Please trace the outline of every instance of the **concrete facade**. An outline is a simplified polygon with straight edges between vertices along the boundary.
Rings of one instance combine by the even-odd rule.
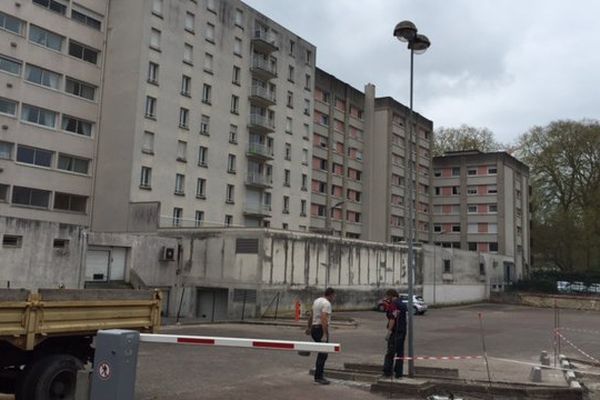
[[[102,121],[103,130],[98,153],[99,162],[92,228],[98,231],[131,231],[127,223],[133,204],[160,202],[159,226],[284,226],[296,230],[308,227],[310,170],[307,163],[312,151],[308,135],[312,128],[312,102],[315,73],[316,47],[239,1],[233,0],[209,1],[157,0],[140,2],[113,2],[110,7],[107,72]],[[282,193],[290,199],[291,204],[285,209]]]
[[[507,267],[516,279],[527,273],[530,263],[530,223],[531,217],[529,209],[529,168],[506,152],[484,153],[473,151],[447,153],[443,156],[434,158],[433,217],[434,223],[433,232],[434,242],[446,247],[458,248],[479,253],[491,253],[504,254],[512,258],[512,264]]]
[[[93,172],[96,165],[95,154],[99,128],[100,104],[104,62],[106,58],[104,46],[108,0],[83,0],[75,4],[68,1],[57,1],[52,9],[28,1],[18,2],[4,1],[0,3],[0,10],[4,24],[0,29],[0,89],[0,215],[81,225],[88,225],[91,211],[90,199],[93,191]]]

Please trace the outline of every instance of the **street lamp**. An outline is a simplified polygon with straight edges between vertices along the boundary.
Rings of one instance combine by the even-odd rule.
[[[408,153],[406,170],[408,177],[408,181],[407,188],[409,197],[408,200],[408,236],[407,240],[408,244],[408,311],[408,358],[409,376],[414,378],[414,348],[413,325],[413,312],[414,280],[414,264],[413,243],[414,239],[413,222],[414,209],[413,196],[413,165],[412,160],[413,132],[414,128],[413,117],[413,94],[414,54],[420,54],[425,52],[430,46],[430,41],[425,35],[419,34],[415,24],[410,21],[402,21],[396,25],[393,34],[397,39],[403,42],[407,42],[407,46],[410,51],[410,97],[409,120],[409,128]]]
[[[331,214],[333,210],[339,207],[345,203],[345,200],[343,200],[338,202],[332,206],[327,210],[326,217],[326,224],[325,229],[328,235],[333,233],[333,229],[331,225]]]

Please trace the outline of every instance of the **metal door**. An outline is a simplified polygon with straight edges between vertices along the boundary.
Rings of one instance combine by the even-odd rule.
[[[107,282],[109,278],[109,274],[110,250],[87,250],[86,261],[85,280],[88,281],[103,282]]]

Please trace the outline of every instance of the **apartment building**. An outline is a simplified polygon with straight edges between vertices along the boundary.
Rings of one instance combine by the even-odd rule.
[[[409,109],[390,97],[375,98],[375,85],[367,84],[364,93],[318,68],[315,91],[312,173],[311,230],[330,232],[345,237],[385,242],[406,240],[407,234],[405,200],[408,196],[408,188],[405,184],[405,163],[408,156],[408,135],[404,128],[407,123]],[[432,122],[415,113],[414,118],[413,156],[417,170],[414,174],[413,198],[417,206],[415,222],[415,240],[426,242],[430,240],[430,184]]]
[[[433,229],[434,241],[446,247],[459,248],[471,251],[497,253],[513,257],[514,263],[509,269],[517,267],[517,271],[526,271],[530,261],[529,168],[506,152],[483,153],[478,151],[448,152],[442,156],[434,158],[433,197]]]
[[[0,1],[0,216],[41,220],[81,225],[88,225],[93,191],[93,171],[96,166],[95,151],[98,134],[103,65],[106,57],[104,46],[108,0],[81,0],[77,2],[65,0]]]
[[[310,170],[308,164],[311,154],[312,109],[316,50],[314,46],[241,2],[234,0],[151,0],[131,2],[112,2],[109,15],[110,31],[107,40],[108,55],[102,117],[102,135],[99,143],[93,230],[122,231],[136,229],[130,222],[158,206],[161,227],[184,226],[274,226],[297,230],[308,227]]]

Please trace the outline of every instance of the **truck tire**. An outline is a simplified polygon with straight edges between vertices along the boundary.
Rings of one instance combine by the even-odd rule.
[[[27,367],[17,389],[15,400],[74,400],[75,394],[77,371],[83,368],[82,362],[74,356],[66,354],[56,354],[47,356],[33,363],[32,365]]]

